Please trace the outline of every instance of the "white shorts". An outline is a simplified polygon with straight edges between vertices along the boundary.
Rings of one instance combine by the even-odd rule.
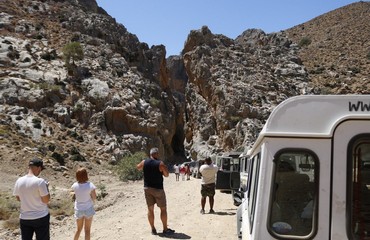
[[[94,214],[95,216],[95,211],[93,207],[90,208],[85,210],[76,210],[75,208],[75,212],[74,216],[77,220],[78,219],[85,217],[85,218],[89,218],[93,217]]]

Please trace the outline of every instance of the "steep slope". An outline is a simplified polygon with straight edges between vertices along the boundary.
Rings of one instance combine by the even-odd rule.
[[[86,166],[92,175],[111,176],[111,165],[116,164],[124,156],[140,151],[145,151],[154,146],[159,147],[163,158],[167,163],[184,161],[184,117],[184,96],[178,93],[174,94],[169,86],[165,55],[165,47],[161,45],[149,48],[147,44],[139,42],[136,36],[128,32],[102,9],[97,6],[95,0],[54,0],[44,1],[7,0],[0,3],[0,157],[1,177],[5,180],[0,183],[0,196],[9,196],[16,177],[25,172],[29,159],[36,156],[43,158],[48,169],[42,173],[49,180],[59,184],[57,188],[65,189],[73,179],[76,166]],[[83,49],[83,59],[68,65],[64,59],[63,48],[72,42],[79,42]]]
[[[252,29],[246,31],[235,40],[230,39],[222,35],[214,35],[206,26],[200,30],[191,32],[186,42],[183,54],[184,62],[189,81],[186,93],[187,97],[187,111],[186,140],[192,150],[192,155],[197,155],[198,158],[217,153],[218,151],[237,150],[241,151],[252,144],[263,124],[274,106],[290,96],[310,93],[308,86],[308,75],[297,54],[299,47],[286,38],[283,33],[265,34],[262,30]]]
[[[342,94],[354,93],[369,94],[370,84],[369,78],[370,71],[370,1],[360,1],[335,10],[317,17],[307,22],[286,30],[288,37],[297,43],[303,45],[299,55],[308,71],[313,83],[321,93]]]
[[[274,106],[290,96],[301,94],[362,94],[369,93],[370,49],[370,15],[369,2],[358,2],[322,15],[310,21],[287,30],[276,33],[266,34],[261,30],[251,29],[246,31],[234,40],[221,35],[215,35],[206,27],[190,33],[183,51],[184,62],[189,82],[187,90],[187,103],[186,146],[195,158],[217,153],[218,151],[243,150],[252,144],[266,119]]]

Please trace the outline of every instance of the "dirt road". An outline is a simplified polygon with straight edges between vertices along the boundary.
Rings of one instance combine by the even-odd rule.
[[[164,184],[167,197],[168,207],[168,225],[177,232],[168,238],[162,235],[152,236],[147,219],[147,210],[143,193],[143,185],[142,181],[131,183],[126,183],[114,181],[109,179],[105,181],[106,187],[110,197],[114,197],[114,201],[110,202],[108,206],[104,206],[103,200],[97,203],[97,213],[93,220],[92,231],[92,240],[132,240],[143,239],[147,240],[164,238],[201,240],[208,239],[219,239],[228,240],[237,239],[236,232],[236,208],[233,204],[230,194],[216,192],[214,209],[216,214],[208,214],[209,206],[207,200],[206,210],[206,214],[200,215],[200,179],[191,178],[189,181],[175,181],[175,175],[171,174],[165,180]],[[56,240],[64,240],[73,238],[75,227],[75,221],[71,216],[60,221],[53,220],[51,228],[51,239]],[[155,224],[158,232],[162,232],[162,227],[159,216],[159,210],[156,206],[155,213]],[[79,239],[84,239],[83,232]]]

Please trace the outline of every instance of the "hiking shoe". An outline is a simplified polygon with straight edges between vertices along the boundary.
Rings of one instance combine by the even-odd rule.
[[[212,209],[208,212],[211,214],[215,213],[216,212]]]
[[[203,209],[201,210],[200,211],[201,214],[205,214],[205,210]]]
[[[157,235],[157,233],[156,229],[152,229],[151,234],[153,235]]]
[[[173,230],[169,228],[165,229],[167,230],[163,230],[163,234],[171,234],[175,233],[175,230]]]

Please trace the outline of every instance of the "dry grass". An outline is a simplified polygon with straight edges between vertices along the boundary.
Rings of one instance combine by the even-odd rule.
[[[9,195],[8,193],[1,192],[0,197],[0,220],[4,220],[3,227],[12,230],[19,228],[19,216],[20,202],[16,201],[14,197]],[[74,212],[73,206],[73,202],[71,198],[62,198],[60,199],[52,199],[49,206],[50,215],[57,218],[60,216],[63,217],[67,216],[71,216]]]
[[[54,217],[61,216],[70,216],[74,214],[73,202],[71,198],[62,198],[64,199],[59,199],[51,202],[49,205],[50,212],[51,216],[56,216]]]
[[[15,229],[19,227],[19,213],[20,203],[16,201],[14,197],[10,195],[6,192],[1,192],[0,197],[0,220],[5,220],[4,224],[4,228]]]

